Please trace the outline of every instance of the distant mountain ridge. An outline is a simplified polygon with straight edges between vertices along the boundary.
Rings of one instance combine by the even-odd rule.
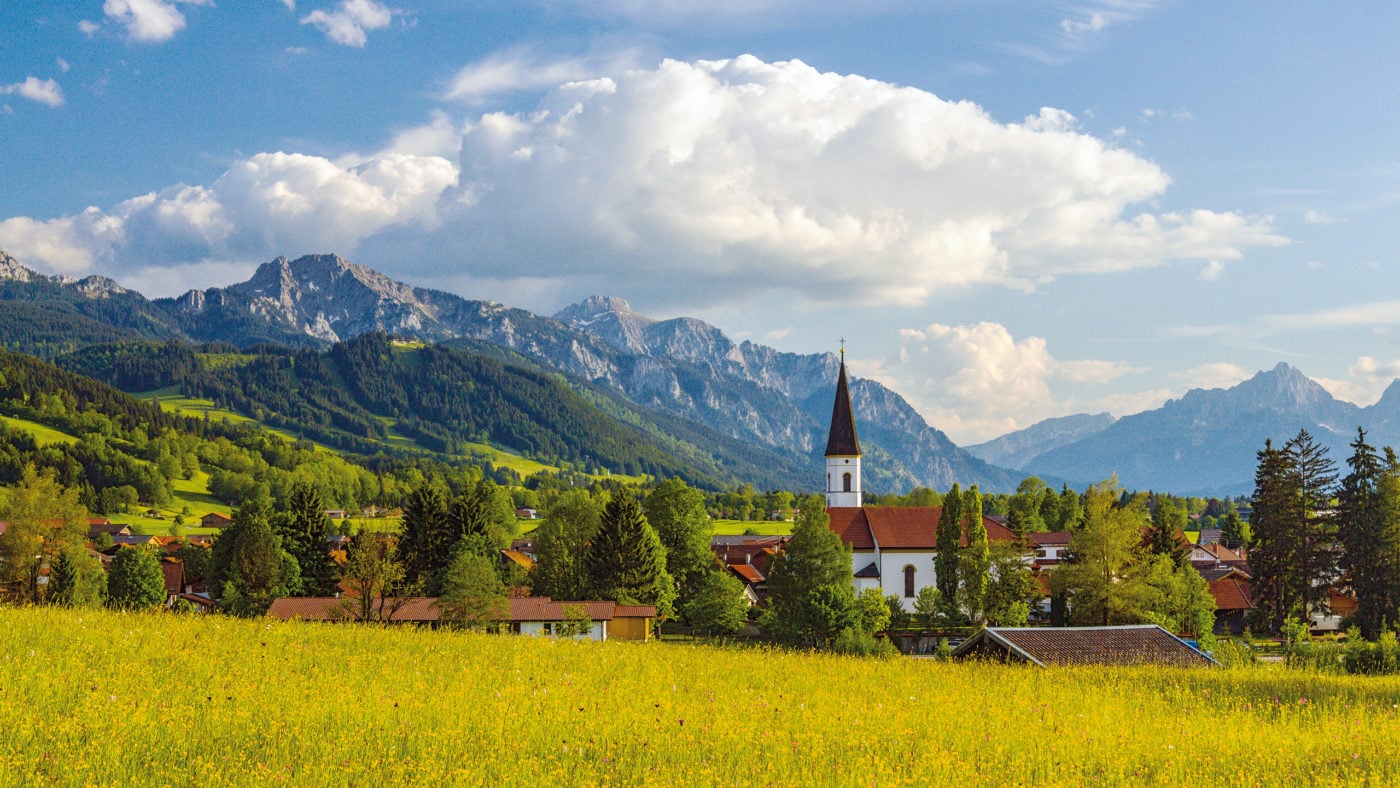
[[[321,348],[374,331],[447,345],[487,343],[574,378],[613,389],[641,407],[669,417],[685,419],[739,441],[751,441],[804,463],[811,461],[810,489],[820,486],[820,465],[815,461],[824,444],[837,367],[835,354],[791,354],[748,342],[736,344],[715,327],[690,317],[659,321],[634,313],[622,299],[594,296],[548,318],[493,302],[468,300],[442,291],[412,287],[334,255],[310,255],[292,261],[282,256],[261,266],[247,282],[149,301],[135,292],[101,287],[91,278],[74,283],[57,281],[24,269],[6,255],[9,289],[0,289],[0,297],[29,302],[121,327],[90,305],[100,300],[124,299],[123,311],[149,318],[101,341],[135,338],[220,342],[246,347],[260,343]],[[1020,475],[969,455],[932,427],[898,394],[871,380],[853,380],[851,390],[863,444],[867,452],[866,485],[870,491],[898,492],[920,484],[945,489],[955,481],[989,490],[1014,490]],[[32,345],[53,356],[77,324],[77,319]]]
[[[1379,402],[1364,408],[1338,400],[1298,370],[1282,362],[1229,389],[1195,389],[1157,409],[1125,417],[1100,432],[1033,457],[1023,465],[1027,471],[1088,480],[1105,478],[1114,472],[1128,488],[1167,490],[1180,494],[1217,495],[1247,494],[1252,489],[1256,455],[1268,438],[1278,446],[1305,429],[1330,450],[1330,456],[1341,466],[1348,455],[1358,427],[1366,428],[1372,446],[1400,444],[1400,385],[1393,382]]]
[[[1079,441],[1110,427],[1116,420],[1111,414],[1104,412],[1097,414],[1078,414],[1044,420],[1024,429],[1012,432],[983,443],[965,447],[968,452],[990,463],[1018,470],[1023,469],[1030,460],[1048,451]]]

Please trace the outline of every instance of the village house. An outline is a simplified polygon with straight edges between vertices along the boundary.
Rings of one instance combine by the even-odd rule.
[[[218,512],[211,512],[203,516],[200,521],[201,527],[208,528],[216,528],[221,529],[226,528],[232,525],[232,519],[226,515]]]

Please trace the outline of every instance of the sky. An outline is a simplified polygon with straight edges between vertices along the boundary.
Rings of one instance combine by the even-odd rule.
[[[890,385],[958,443],[970,445],[1057,415],[1109,411],[1121,418],[1198,388],[1225,387],[1286,361],[1344,400],[1369,405],[1400,372],[1400,300],[1394,246],[1400,199],[1400,59],[1393,50],[1400,5],[1251,2],[884,0],[844,3],[791,0],[93,0],[58,3],[0,1],[0,25],[12,44],[0,50],[0,248],[44,274],[105,275],[152,298],[235,283],[275,256],[335,252],[404,281],[550,314],[595,293],[625,297],[643,315],[701,317],[739,339],[800,353],[835,351],[844,337],[852,372]]]

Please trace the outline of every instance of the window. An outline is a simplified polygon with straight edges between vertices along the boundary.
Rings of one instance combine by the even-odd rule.
[[[904,596],[907,598],[912,598],[916,596],[915,581],[915,575],[916,571],[913,566],[908,565],[903,569],[904,579]]]
[[[852,474],[848,472],[843,475],[843,491],[848,493],[852,491]]]

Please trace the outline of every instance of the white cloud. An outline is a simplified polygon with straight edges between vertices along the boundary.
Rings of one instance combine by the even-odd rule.
[[[1318,378],[1314,379],[1335,397],[1364,407],[1375,403],[1391,383],[1400,377],[1400,359],[1382,361],[1370,356],[1361,356],[1347,369],[1350,379],[1344,380]]]
[[[61,88],[55,80],[49,79],[40,80],[33,76],[29,76],[22,82],[0,86],[0,95],[18,95],[26,99],[55,108],[62,106],[65,102]]]
[[[1309,210],[1305,212],[1303,219],[1307,224],[1318,225],[1331,225],[1337,223],[1339,220],[1325,213],[1314,210]]]
[[[212,0],[105,0],[103,7],[104,14],[125,28],[131,40],[148,43],[160,43],[170,39],[186,26],[186,20],[176,4],[199,6],[213,5]],[[91,30],[82,27],[88,23],[84,22],[79,25],[90,35],[95,31],[95,24]]]
[[[69,63],[63,57],[56,57],[55,61],[61,73],[67,73],[71,67]]]
[[[78,22],[78,28],[82,33],[90,38],[96,34],[100,29],[100,25],[97,23],[90,20],[82,20]]]
[[[1204,210],[1128,216],[1129,207],[1161,196],[1170,179],[1155,164],[1079,131],[1072,115],[1050,107],[1020,123],[1000,124],[971,102],[949,102],[929,93],[859,77],[819,72],[801,62],[769,63],[747,56],[725,61],[675,62],[567,84],[552,90],[530,114],[486,114],[465,134],[461,158],[465,181],[454,231],[482,265],[521,264],[520,239],[530,239],[529,274],[542,275],[560,259],[666,282],[681,278],[718,296],[737,287],[796,290],[822,300],[917,303],[940,290],[985,282],[1027,287],[1052,275],[1154,266],[1173,259],[1231,260],[1253,245],[1283,243],[1267,219]]]
[[[333,42],[352,47],[364,47],[367,40],[366,31],[381,29],[390,25],[394,12],[383,4],[374,0],[341,0],[333,11],[315,10],[301,19],[301,24],[311,24],[318,28]]]
[[[296,11],[296,0],[280,0],[286,8],[290,11]]]
[[[1189,388],[1229,388],[1249,378],[1251,374],[1243,368],[1235,364],[1224,362],[1217,362],[1204,364],[1183,372],[1174,373],[1172,377],[1183,380]]]
[[[771,330],[764,335],[764,342],[775,342],[786,338],[792,334],[793,328],[790,326],[782,328]]]
[[[451,100],[481,101],[497,95],[524,90],[535,90],[553,87],[621,69],[632,56],[627,53],[613,53],[604,58],[549,58],[530,47],[514,47],[488,56],[459,70],[444,93],[444,99]]]
[[[1222,262],[1215,260],[1210,260],[1197,276],[1203,281],[1217,281],[1224,275],[1225,267]]]
[[[1090,403],[1056,396],[1050,384],[1057,381],[1083,386],[1098,386],[1145,369],[1118,362],[1099,360],[1058,360],[1052,357],[1044,338],[1032,337],[1017,340],[1006,327],[998,323],[984,322],[973,325],[952,326],[939,324],[901,331],[899,357],[860,373],[880,379],[910,398],[932,424],[945,431],[958,443],[976,443],[1051,417],[1091,409]],[[1107,400],[1096,400],[1092,409],[1103,410]],[[1124,403],[1114,401],[1115,411]]]
[[[146,278],[160,284],[153,271],[162,266],[176,267],[214,260],[228,266],[263,260],[278,254],[335,251],[352,252],[361,239],[389,227],[409,224],[426,228],[436,223],[435,204],[440,193],[458,179],[455,165],[440,157],[387,154],[347,168],[320,157],[266,152],[236,163],[210,186],[180,186],[126,200],[106,212],[92,207],[78,215],[43,221],[20,216],[0,223],[0,247],[36,268],[56,272],[79,274],[99,269],[118,277],[139,260]]]

